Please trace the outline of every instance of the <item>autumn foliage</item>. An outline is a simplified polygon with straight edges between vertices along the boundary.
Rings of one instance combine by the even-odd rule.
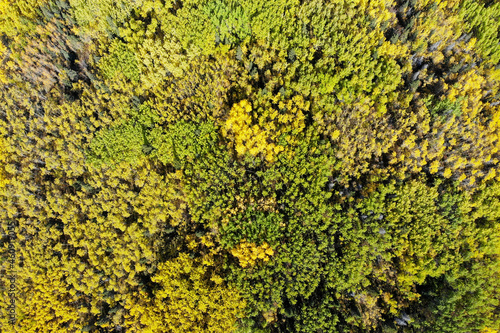
[[[500,332],[500,2],[484,0],[118,0],[0,0],[0,332],[267,332],[450,332]],[[14,321],[7,313],[14,302]]]

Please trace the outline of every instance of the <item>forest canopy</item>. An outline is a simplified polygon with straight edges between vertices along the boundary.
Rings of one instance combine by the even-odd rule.
[[[412,332],[487,333],[500,331],[500,2],[491,0],[0,0],[0,332],[130,332],[173,333],[198,332],[241,333]]]

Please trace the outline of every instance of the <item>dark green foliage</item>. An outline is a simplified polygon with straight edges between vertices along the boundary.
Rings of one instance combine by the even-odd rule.
[[[221,244],[226,247],[231,248],[236,246],[241,240],[245,239],[250,242],[259,244],[265,242],[272,246],[277,244],[278,240],[281,235],[280,228],[280,223],[284,218],[278,214],[271,212],[266,213],[261,211],[256,211],[253,207],[249,207],[243,214],[238,214],[225,225],[221,225]]]
[[[185,168],[187,163],[192,164],[196,163],[198,159],[202,159],[210,150],[216,142],[217,138],[216,129],[212,123],[205,123],[199,124],[183,122],[178,122],[163,129],[159,127],[153,129],[147,135],[147,139],[153,148],[152,157],[157,157],[162,163],[166,164],[173,165],[177,168]]]
[[[90,150],[88,157],[89,163],[105,163],[132,162],[136,161],[143,153],[143,147],[146,143],[144,129],[141,125],[129,122],[124,124],[116,126],[112,128],[102,130],[98,133],[89,146]]]
[[[453,114],[456,118],[460,116],[462,111],[460,103],[464,100],[464,97],[454,102],[452,102],[446,99],[442,101],[434,101],[431,95],[426,99],[424,99],[424,102],[429,110],[430,110],[431,116],[436,117],[440,116],[445,119]]]
[[[318,287],[325,273],[325,262],[328,258],[327,251],[328,237],[326,232],[329,228],[332,211],[327,203],[331,195],[325,188],[331,164],[327,155],[327,145],[321,145],[317,138],[307,136],[299,140],[300,144],[293,152],[290,159],[279,159],[274,166],[255,173],[260,179],[261,193],[275,194],[275,208],[280,215],[270,212],[260,213],[273,229],[272,237],[269,237],[269,230],[260,240],[266,240],[276,253],[268,263],[245,269],[233,266],[233,279],[243,293],[250,297],[253,310],[262,311],[272,317],[285,312],[284,304],[295,304],[300,300],[307,299]],[[255,185],[248,189],[250,195],[258,190]],[[257,214],[257,219],[251,219],[252,223],[262,223]],[[241,223],[241,218],[236,218],[235,223]],[[222,233],[223,240],[226,235]],[[231,219],[228,223],[234,223]],[[228,230],[234,231],[234,227]]]

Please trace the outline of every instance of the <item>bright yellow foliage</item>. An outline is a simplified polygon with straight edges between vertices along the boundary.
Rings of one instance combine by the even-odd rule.
[[[234,329],[237,319],[243,315],[242,311],[247,305],[240,297],[237,291],[223,283],[223,279],[215,272],[216,268],[215,262],[209,258],[191,259],[188,254],[182,252],[178,258],[159,264],[157,274],[151,279],[160,285],[160,289],[154,292],[154,302],[145,309],[131,308],[131,312],[141,317],[141,321],[148,327],[142,332],[170,332],[174,333],[195,332],[230,332]]]
[[[255,124],[252,113],[252,106],[247,100],[243,100],[233,106],[223,129],[223,135],[231,138],[234,142],[234,147],[238,155],[242,156],[248,153],[253,156],[262,155],[269,162],[273,162],[278,154],[284,150],[284,147],[276,143],[276,139],[282,134],[284,134],[286,129],[280,129],[280,125],[289,125],[293,128],[300,131],[305,127],[303,122],[305,117],[299,109],[294,115],[293,111],[297,110],[292,107],[290,112],[285,114],[279,114],[277,110],[273,110],[269,112],[268,119],[263,120],[259,117],[259,123]],[[283,103],[282,107],[286,107]]]
[[[270,257],[274,255],[274,251],[268,244],[264,242],[263,244],[258,246],[254,243],[250,243],[244,240],[239,243],[237,247],[231,250],[232,255],[238,258],[240,266],[244,268],[246,267],[255,265],[257,260],[261,259],[265,262],[269,261]]]
[[[7,143],[6,139],[2,136],[0,136],[0,188],[4,187],[9,181],[7,172],[5,170],[5,165],[7,161],[8,152],[7,149]]]
[[[479,332],[482,333],[498,333],[498,330],[497,330],[490,328],[487,327],[483,329]]]
[[[34,20],[37,16],[37,9],[48,2],[48,0],[0,0],[0,34],[4,33],[8,36],[11,37],[29,30],[30,26],[26,25],[27,23],[32,24],[29,20]]]

